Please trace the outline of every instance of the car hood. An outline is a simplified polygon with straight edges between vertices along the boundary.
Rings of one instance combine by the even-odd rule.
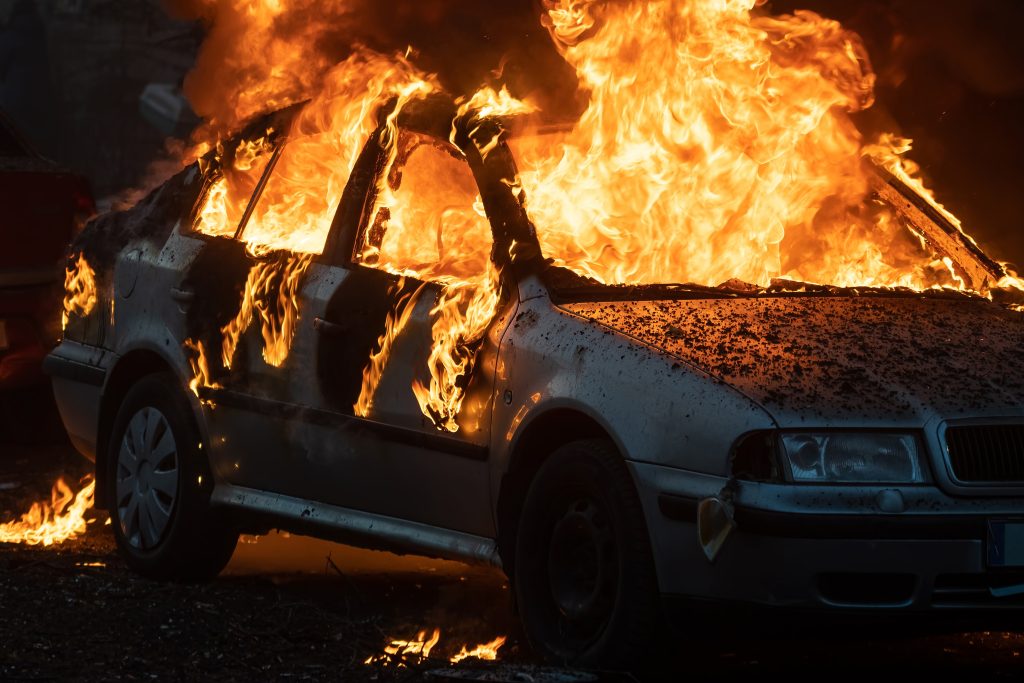
[[[765,407],[783,427],[815,422],[823,426],[865,421],[875,424],[923,424],[929,417],[1020,416],[1024,401],[1024,316],[984,300],[963,297],[893,296],[760,296],[718,299],[569,303],[561,307],[664,351],[723,380]]]

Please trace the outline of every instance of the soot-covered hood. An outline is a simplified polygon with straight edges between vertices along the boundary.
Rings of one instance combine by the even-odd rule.
[[[935,414],[948,418],[972,416],[1017,415],[1024,413],[1024,315],[983,300],[961,297],[905,296],[762,296],[685,300],[564,303],[562,308],[661,349],[725,381],[765,407],[784,426],[815,423],[826,424],[854,421],[917,423]]]

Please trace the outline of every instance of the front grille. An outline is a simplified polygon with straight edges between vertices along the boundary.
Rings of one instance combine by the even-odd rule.
[[[948,427],[945,436],[948,455],[953,474],[958,481],[966,483],[1024,483],[1024,425]]]

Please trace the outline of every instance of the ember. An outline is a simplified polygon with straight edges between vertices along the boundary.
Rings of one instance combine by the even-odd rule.
[[[441,635],[440,629],[435,628],[428,639],[426,631],[420,631],[414,639],[408,640],[392,640],[390,644],[384,648],[384,654],[371,656],[365,660],[364,664],[393,663],[400,667],[404,665],[404,661],[418,662],[428,659],[435,646],[439,643]],[[504,636],[499,636],[493,640],[470,649],[464,644],[458,653],[450,657],[449,661],[454,664],[467,659],[476,659],[490,661],[495,661],[498,657],[498,652],[508,639]]]
[[[496,660],[498,656],[498,650],[503,646],[506,641],[506,637],[500,636],[489,642],[475,647],[471,650],[467,650],[466,646],[463,646],[460,652],[449,659],[453,663],[457,663],[465,659],[470,658],[492,661]]]

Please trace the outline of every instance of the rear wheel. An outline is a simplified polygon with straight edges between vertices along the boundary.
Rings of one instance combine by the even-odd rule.
[[[237,534],[209,504],[212,481],[191,408],[176,378],[172,374],[162,373],[144,377],[128,391],[116,417],[107,453],[109,506],[116,543],[128,564],[139,573],[154,578],[181,580],[203,580],[216,576],[229,561],[237,541]]]
[[[557,663],[634,669],[655,637],[659,617],[657,583],[645,520],[632,480],[616,449],[604,440],[580,440],[558,448],[536,474],[526,496],[518,532],[513,579],[519,611],[528,636],[537,651]]]

